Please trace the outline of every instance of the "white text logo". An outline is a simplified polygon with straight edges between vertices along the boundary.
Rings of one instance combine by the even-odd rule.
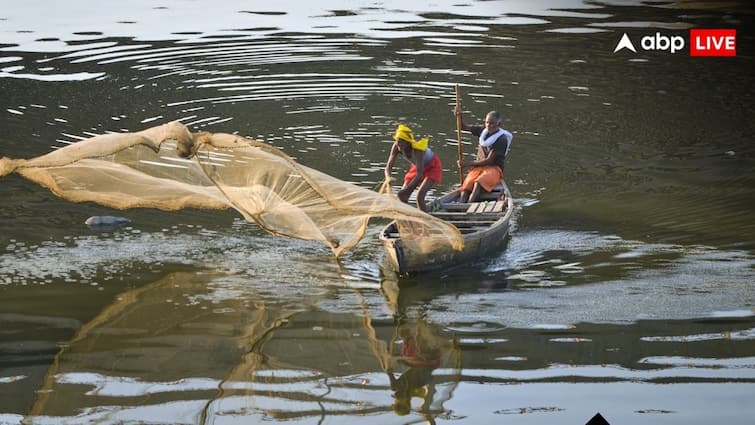
[[[640,47],[646,51],[668,51],[673,54],[683,49],[684,49],[686,43],[684,37],[676,35],[669,36],[657,32],[653,35],[649,35],[643,36],[640,40]],[[628,49],[635,53],[637,52],[628,35],[624,33],[616,46],[614,50],[614,54],[623,49]]]

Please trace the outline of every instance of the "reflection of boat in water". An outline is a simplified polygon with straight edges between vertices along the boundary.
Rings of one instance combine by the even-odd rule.
[[[113,304],[79,330],[78,334],[61,348],[40,389],[27,421],[43,420],[106,423],[208,423],[222,417],[256,421],[267,420],[292,422],[341,417],[385,416],[384,424],[392,421],[398,411],[424,421],[445,413],[443,405],[450,397],[459,379],[460,352],[451,338],[429,323],[403,316],[400,322],[385,314],[385,301],[375,292],[365,295],[355,292],[362,301],[362,316],[359,306],[345,313],[303,307],[321,304],[321,296],[294,306],[289,300],[267,302],[251,289],[245,294],[223,286],[223,276],[199,273],[175,273],[151,284],[122,293]],[[419,398],[423,401],[412,409],[411,404]],[[212,288],[226,295],[215,296]]]
[[[383,366],[388,374],[394,399],[394,411],[401,416],[411,412],[413,398],[421,398],[421,403],[417,406],[416,411],[425,414],[428,419],[444,411],[443,403],[451,399],[454,389],[461,379],[461,350],[457,343],[455,336],[442,336],[440,329],[406,307],[413,305],[410,292],[399,292],[398,282],[384,279],[381,285],[381,291],[387,303],[395,315],[396,325],[395,333],[393,337],[400,347],[396,356],[392,351],[388,357],[393,361]],[[438,385],[437,374],[444,374],[446,379],[442,385]],[[392,348],[397,344],[390,344]]]
[[[381,230],[379,237],[385,249],[388,263],[399,273],[410,273],[441,269],[486,257],[500,249],[506,239],[513,210],[513,203],[510,191],[504,183],[491,192],[487,193],[480,202],[470,203],[458,203],[459,193],[458,189],[436,199],[427,206],[430,214],[456,226],[463,236],[464,246],[460,251],[447,246],[443,246],[428,252],[413,249],[411,244],[406,243],[407,235],[402,234],[396,221],[390,223]]]
[[[452,340],[441,337],[429,323],[423,320],[402,320],[397,327],[397,335],[401,342],[400,352],[397,363],[405,365],[406,369],[396,376],[391,368],[387,370],[394,399],[394,410],[397,414],[404,415],[410,413],[412,398],[416,397],[423,400],[416,410],[430,415],[434,412],[442,411],[442,404],[451,396],[451,391],[447,391],[447,397],[437,398],[433,372],[443,365],[445,356],[455,348]],[[458,369],[461,364],[456,364],[452,369]],[[456,361],[460,361],[460,356],[454,356]]]

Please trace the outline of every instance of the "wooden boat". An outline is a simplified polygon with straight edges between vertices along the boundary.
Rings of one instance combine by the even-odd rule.
[[[455,250],[449,247],[426,253],[412,251],[403,243],[395,221],[390,223],[380,231],[379,238],[386,251],[386,261],[391,268],[401,273],[412,273],[443,269],[484,258],[501,249],[505,242],[513,209],[513,204],[510,191],[505,184],[501,184],[491,192],[483,194],[480,202],[468,203],[459,203],[459,190],[454,190],[432,201],[428,206],[429,213],[456,226],[463,235],[464,245],[463,250]]]

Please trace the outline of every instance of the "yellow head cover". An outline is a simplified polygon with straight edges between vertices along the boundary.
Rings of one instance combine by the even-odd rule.
[[[412,130],[408,126],[401,124],[399,124],[394,135],[394,139],[396,140],[400,139],[410,143],[410,144],[414,150],[424,151],[427,149],[429,142],[429,138],[423,138],[419,140],[415,140]]]

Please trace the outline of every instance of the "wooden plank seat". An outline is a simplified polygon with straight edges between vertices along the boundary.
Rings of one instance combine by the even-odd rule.
[[[466,212],[469,214],[492,213],[501,213],[505,205],[505,201],[483,201],[481,202],[477,202],[471,203]]]
[[[470,205],[469,203],[443,203],[440,207],[439,211],[461,211],[466,212]]]
[[[480,221],[493,222],[499,218],[504,212],[506,205],[505,201],[490,201],[468,204],[458,204],[460,207],[431,212],[430,214],[437,218],[451,222],[464,221]],[[465,210],[462,206],[467,205]]]
[[[486,212],[474,213],[458,212],[454,212],[440,211],[431,213],[431,215],[437,218],[448,221],[467,220],[496,220],[502,215],[502,211],[494,211],[493,210]]]
[[[486,193],[487,197],[483,197],[479,202],[465,203],[454,202],[459,198],[457,198],[441,203],[437,203],[433,205],[434,210],[429,213],[437,218],[444,220],[458,228],[462,234],[468,234],[485,230],[498,221],[503,216],[508,203],[503,192],[503,186],[499,186],[494,191]]]
[[[474,227],[463,227],[458,229],[461,234],[465,235],[478,232],[483,231],[487,228],[486,227],[478,226]]]
[[[492,225],[495,221],[494,220],[488,221],[469,221],[463,220],[465,221],[449,221],[449,223],[455,226],[460,229],[462,228],[477,227],[488,227]]]

